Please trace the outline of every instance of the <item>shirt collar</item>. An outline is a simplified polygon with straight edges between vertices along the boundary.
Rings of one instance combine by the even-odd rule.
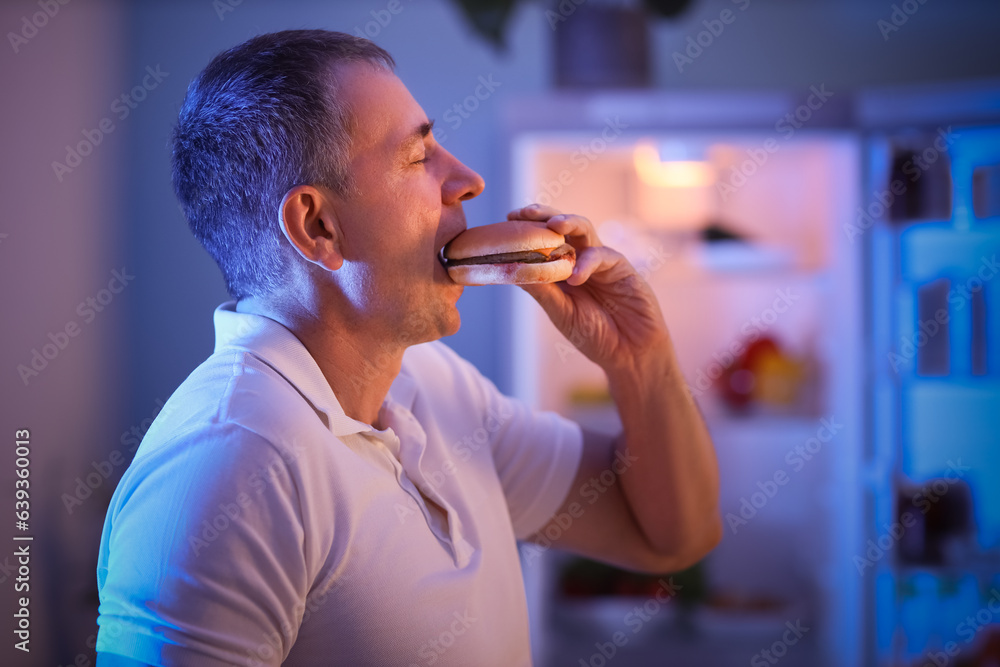
[[[372,426],[348,417],[345,413],[321,370],[300,340],[288,329],[276,321],[261,315],[237,312],[235,300],[219,305],[214,314],[214,321],[216,336],[215,351],[219,352],[225,348],[235,348],[245,350],[283,376],[311,405],[325,420],[332,433],[338,437],[372,430]]]

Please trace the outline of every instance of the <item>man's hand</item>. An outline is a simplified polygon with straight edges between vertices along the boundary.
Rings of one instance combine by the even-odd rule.
[[[604,369],[624,430],[616,439],[585,431],[582,459],[571,490],[558,514],[579,517],[570,527],[559,526],[557,546],[624,567],[655,572],[679,571],[700,559],[721,539],[721,521],[718,510],[718,469],[710,436],[683,379],[664,320],[652,289],[621,254],[602,246],[591,223],[581,216],[561,214],[550,207],[535,205],[510,212],[508,219],[541,222],[564,236],[577,251],[577,264],[571,277],[563,283],[522,286],[536,299],[561,333],[585,355]],[[586,490],[594,478],[604,479],[610,469],[621,482],[609,485],[596,503]],[[638,463],[618,472],[615,459]]]
[[[562,214],[552,208],[537,204],[510,212],[507,219],[545,222],[549,228],[564,236],[577,252],[576,266],[570,278],[563,283],[527,285],[521,287],[537,300],[559,331],[588,358],[610,373],[633,371],[650,354],[662,353],[668,344],[669,336],[657,301],[650,287],[638,274],[633,266],[618,252],[602,245],[591,222],[578,215]]]

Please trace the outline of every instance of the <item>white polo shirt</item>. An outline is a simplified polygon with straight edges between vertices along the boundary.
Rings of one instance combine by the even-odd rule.
[[[541,528],[564,500],[579,465],[582,438],[578,426],[551,413],[538,413],[500,393],[467,362],[439,342],[410,347],[381,411],[382,432],[346,416],[313,358],[290,331],[266,317],[237,313],[233,301],[215,311],[216,351],[183,382],[158,415],[117,488],[106,516],[98,563],[100,602],[98,649],[156,665],[461,665],[527,666],[531,662],[525,597],[516,542]]]

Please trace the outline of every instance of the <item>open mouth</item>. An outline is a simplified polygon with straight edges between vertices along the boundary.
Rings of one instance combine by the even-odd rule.
[[[452,240],[463,232],[459,232],[445,242],[437,251],[437,259],[443,268],[447,269],[448,262],[444,256],[444,250]]]
[[[442,280],[447,283],[454,285],[458,285],[452,279],[450,274],[447,269],[447,262],[444,257],[444,248],[443,246],[437,250],[436,259],[440,267],[440,272],[442,276]]]

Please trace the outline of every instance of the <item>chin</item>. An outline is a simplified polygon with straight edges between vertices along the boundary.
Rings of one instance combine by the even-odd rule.
[[[455,334],[459,331],[461,324],[461,319],[459,314],[456,310],[454,316],[449,323],[450,326],[446,327],[445,331],[443,331],[441,337],[450,336]]]
[[[454,303],[444,304],[434,312],[425,311],[421,314],[411,314],[407,319],[402,332],[407,344],[414,345],[432,341],[455,334],[460,329],[461,319],[457,307]]]
[[[461,325],[461,316],[456,303],[452,303],[441,314],[439,331],[440,329],[440,334],[439,338],[456,334],[459,330]]]
[[[445,311],[440,313],[434,328],[436,334],[428,340],[436,340],[444,337],[453,335],[459,331],[461,323],[461,318],[456,306],[452,305]]]

